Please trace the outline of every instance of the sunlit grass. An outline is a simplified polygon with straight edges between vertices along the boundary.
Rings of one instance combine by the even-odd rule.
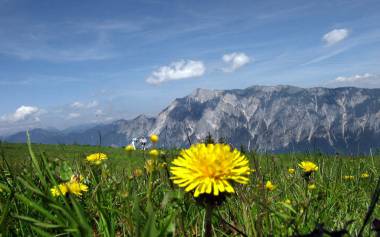
[[[165,150],[153,155],[148,151],[127,151],[123,148],[97,147],[91,146],[31,145],[31,152],[25,144],[1,144],[0,204],[0,228],[3,236],[27,236],[33,233],[37,235],[104,236],[202,236],[204,210],[202,203],[194,198],[192,193],[186,193],[171,182],[169,169],[171,161],[178,156],[179,150]],[[248,185],[234,185],[235,194],[226,196],[222,206],[215,208],[212,219],[214,236],[234,236],[238,235],[257,236],[289,236],[309,233],[322,224],[327,231],[347,229],[351,235],[357,235],[362,225],[379,177],[380,155],[361,157],[327,156],[319,153],[270,155],[250,153],[247,156],[250,168],[256,170],[250,174]],[[51,189],[56,186],[71,179],[73,175],[83,175],[82,183],[88,186],[88,190],[80,195],[51,195]],[[94,166],[86,160],[87,156],[94,153],[104,153],[109,158]],[[311,161],[319,167],[305,179],[305,171],[298,165],[303,161]],[[370,219],[380,216],[380,208],[377,204]],[[366,225],[363,236],[370,236],[370,225]]]

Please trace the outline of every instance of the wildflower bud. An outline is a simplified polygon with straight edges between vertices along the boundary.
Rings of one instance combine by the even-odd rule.
[[[159,138],[156,134],[152,134],[150,137],[151,142],[153,143],[157,143],[159,139]]]
[[[149,155],[153,157],[157,157],[158,156],[160,152],[156,149],[152,149],[149,153]]]
[[[284,202],[285,204],[290,205],[291,205],[291,200],[290,199],[286,199]]]
[[[308,187],[309,190],[313,190],[316,189],[316,185],[314,184],[309,184]]]
[[[131,145],[127,145],[125,148],[126,151],[129,152],[133,151],[136,149]]]
[[[347,175],[343,176],[343,179],[349,181],[350,181],[354,180],[354,176],[350,175]]]
[[[136,177],[140,177],[142,175],[143,171],[139,168],[135,169],[133,172],[133,176]]]
[[[145,163],[144,168],[145,168],[147,173],[152,173],[154,171],[155,165],[154,160],[150,159],[151,160],[147,160]]]
[[[102,161],[108,159],[107,155],[103,153],[93,153],[95,154],[88,155],[85,159],[91,163],[98,165],[102,163]]]
[[[276,189],[276,186],[272,184],[272,182],[271,181],[267,181],[265,187],[267,190],[272,191]]]
[[[363,172],[365,173],[362,173],[360,177],[364,179],[369,178],[369,174],[367,172]]]

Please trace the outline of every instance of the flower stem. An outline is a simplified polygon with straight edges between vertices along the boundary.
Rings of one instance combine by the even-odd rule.
[[[212,219],[213,205],[211,203],[207,203],[205,208],[206,208],[205,212],[204,221],[204,231],[203,236],[206,237],[211,237],[212,235]]]

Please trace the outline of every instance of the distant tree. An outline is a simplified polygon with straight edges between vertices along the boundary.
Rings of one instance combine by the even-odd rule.
[[[207,133],[209,134],[205,137],[204,142],[206,144],[215,144],[215,141],[210,132]]]

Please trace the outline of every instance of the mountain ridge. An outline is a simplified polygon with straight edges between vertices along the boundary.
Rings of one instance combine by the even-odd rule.
[[[227,142],[237,146],[242,145],[249,149],[253,149],[263,152],[279,152],[313,150],[317,149],[326,152],[368,153],[371,148],[380,148],[380,89],[371,89],[352,87],[328,88],[321,87],[303,88],[285,85],[275,86],[252,86],[244,89],[212,90],[198,88],[188,95],[174,100],[155,117],[140,115],[133,119],[127,120],[121,119],[108,124],[100,125],[93,127],[81,132],[72,132],[62,136],[56,133],[50,135],[38,130],[37,136],[31,131],[33,141],[45,143],[60,139],[66,144],[74,143],[96,145],[100,142],[104,145],[112,145],[123,146],[131,142],[131,138],[149,135],[153,133],[160,135],[161,146],[172,147],[182,147],[188,145],[188,137],[193,142],[201,141],[209,132],[217,139],[221,137],[227,138]],[[18,133],[4,139],[11,142],[24,142],[22,134]]]

